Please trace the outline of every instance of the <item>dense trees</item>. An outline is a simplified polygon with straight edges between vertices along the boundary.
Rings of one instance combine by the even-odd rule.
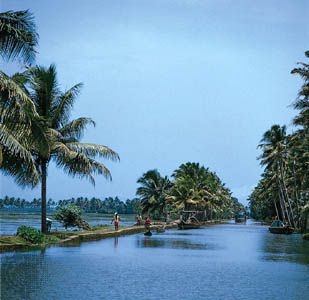
[[[140,185],[137,190],[137,194],[140,198],[144,213],[148,213],[154,216],[164,217],[168,213],[174,213],[177,215],[183,210],[205,210],[209,219],[214,218],[229,218],[237,211],[244,208],[235,198],[232,199],[230,190],[226,188],[217,175],[197,163],[188,162],[182,165],[173,172],[171,181],[165,176],[163,178],[157,170],[151,170],[147,172],[137,181]]]
[[[304,82],[293,105],[298,112],[292,123],[296,126],[294,132],[290,134],[286,134],[286,126],[273,125],[269,130],[265,132],[259,146],[262,152],[259,158],[264,169],[261,179],[249,198],[253,217],[260,219],[270,218],[276,216],[295,227],[299,227],[301,222],[302,210],[309,201],[309,171],[308,173],[309,160],[309,65],[305,63],[299,63],[299,67],[292,70],[292,74],[300,75]],[[305,54],[309,59],[309,50]]]
[[[77,197],[79,198],[74,198],[55,201],[51,199],[48,199],[47,204],[47,209],[54,210],[54,209],[64,207],[71,204],[74,204],[85,212],[90,213],[107,213],[111,214],[115,212],[122,214],[140,214],[142,209],[140,200],[136,198],[132,199],[128,199],[124,202],[117,197],[108,197],[103,200],[94,197],[90,198],[84,197]],[[24,199],[5,196],[4,198],[0,199],[0,208],[7,208],[12,209],[16,208],[27,209],[41,208],[41,199],[34,198],[32,201],[27,201]]]

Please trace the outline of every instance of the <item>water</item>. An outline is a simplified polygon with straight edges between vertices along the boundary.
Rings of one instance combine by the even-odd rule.
[[[39,229],[41,228],[41,216],[40,212],[18,211],[6,211],[0,210],[0,235],[12,235],[16,234],[17,228],[22,225],[30,226]],[[93,213],[83,214],[83,218],[92,226],[99,225],[111,225],[111,221],[114,215],[106,214]],[[127,226],[133,225],[135,222],[135,215],[120,215],[120,225]],[[52,230],[64,230],[64,227],[60,223],[53,219],[52,213],[48,213],[47,217],[53,220],[52,226]]]
[[[301,239],[301,235],[274,235],[267,232],[267,228],[249,221],[247,225],[225,224],[215,225],[200,229],[183,231],[171,230],[148,237],[140,234],[85,243],[68,247],[51,247],[41,251],[1,254],[1,277],[2,299],[151,299],[250,299],[278,299],[309,300],[309,242]]]

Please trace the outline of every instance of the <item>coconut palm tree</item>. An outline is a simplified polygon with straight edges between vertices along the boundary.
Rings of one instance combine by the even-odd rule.
[[[172,176],[175,179],[173,187],[169,198],[174,207],[179,210],[184,209],[184,210],[200,208],[204,208],[207,202],[215,196],[211,190],[209,179],[209,174],[208,170],[204,167],[199,165],[199,163],[194,163],[188,162],[187,164],[182,164],[179,168],[175,170]]]
[[[273,125],[270,130],[266,131],[263,136],[261,143],[257,146],[262,149],[262,153],[259,158],[261,161],[261,165],[264,166],[266,171],[271,171],[274,175],[278,185],[278,189],[281,201],[281,206],[283,210],[284,215],[284,219],[295,226],[295,221],[292,207],[287,188],[286,180],[287,178],[287,172],[288,156],[287,143],[286,126]]]
[[[70,114],[76,99],[79,94],[82,87],[81,83],[75,85],[65,92],[60,91],[57,80],[56,66],[52,65],[48,68],[37,66],[29,69],[25,75],[25,80],[22,87],[27,93],[33,102],[37,113],[41,119],[41,128],[47,138],[47,143],[44,148],[40,147],[35,143],[28,146],[36,163],[36,168],[40,175],[42,208],[42,221],[41,225],[42,232],[46,233],[47,229],[46,224],[46,189],[47,171],[49,163],[53,161],[67,173],[73,177],[86,178],[90,180],[92,184],[95,184],[94,174],[104,175],[107,179],[111,179],[111,174],[107,167],[95,159],[99,157],[116,161],[120,160],[118,154],[106,146],[96,144],[79,142],[85,130],[88,125],[95,125],[94,121],[89,118],[81,117],[74,120],[70,120]]]
[[[4,72],[0,71],[0,168],[6,173],[15,176],[18,182],[24,184],[31,184],[39,179],[31,153],[27,149],[25,145],[27,134],[31,128],[37,131],[36,137],[37,143],[43,143],[47,140],[39,131],[38,121],[34,106],[31,100],[25,92],[16,81],[18,76],[14,78],[7,76]],[[9,11],[0,13],[0,54],[5,61],[17,59],[29,64],[33,62],[35,57],[35,50],[38,40],[33,15],[28,11]],[[24,171],[21,175],[15,171],[23,166]],[[15,169],[12,164],[18,164],[19,168]]]
[[[170,181],[167,176],[163,177],[160,175],[159,171],[155,169],[156,170],[150,170],[143,174],[143,176],[138,179],[137,183],[141,185],[138,187],[136,193],[140,198],[142,205],[142,212],[144,213],[148,212],[153,213],[157,212],[161,217],[166,211],[166,200],[170,189],[172,185]]]

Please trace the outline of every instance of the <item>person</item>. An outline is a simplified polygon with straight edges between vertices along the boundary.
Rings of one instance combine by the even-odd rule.
[[[52,224],[52,220],[48,218],[46,218],[47,231],[50,232]]]
[[[151,221],[149,216],[147,216],[145,222],[145,227],[149,232],[150,230]]]
[[[114,217],[112,222],[113,222],[115,227],[115,231],[117,231],[119,226],[119,217],[117,212],[115,212]]]

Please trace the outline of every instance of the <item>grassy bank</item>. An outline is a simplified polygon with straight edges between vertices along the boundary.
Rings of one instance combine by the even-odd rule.
[[[14,251],[19,250],[25,250],[36,249],[44,248],[50,245],[68,245],[72,244],[77,245],[85,241],[90,241],[132,234],[144,232],[145,230],[144,226],[140,226],[120,227],[118,231],[114,230],[113,226],[96,226],[91,229],[93,230],[85,231],[54,231],[44,236],[43,242],[39,244],[33,244],[25,240],[19,236],[0,236],[0,252]],[[178,227],[174,224],[166,225],[166,228],[173,228]],[[155,230],[159,225],[152,225],[151,229]]]
[[[114,230],[113,226],[108,226],[104,225],[102,226],[98,226],[92,227],[92,230],[86,231],[54,231],[44,236],[43,242],[39,244],[32,244],[26,241],[22,238],[18,236],[0,236],[0,252],[8,252],[20,250],[25,251],[33,249],[39,249],[47,247],[53,245],[78,245],[83,242],[89,241],[93,241],[108,238],[140,233],[144,232],[145,230],[144,226],[136,226],[120,227],[118,231]],[[168,224],[160,223],[154,223],[154,225],[151,225],[151,230],[155,231],[159,227],[160,227],[164,224],[166,229],[177,228],[177,223]],[[224,221],[215,220],[211,221],[208,221],[203,224],[204,226],[226,222]]]

